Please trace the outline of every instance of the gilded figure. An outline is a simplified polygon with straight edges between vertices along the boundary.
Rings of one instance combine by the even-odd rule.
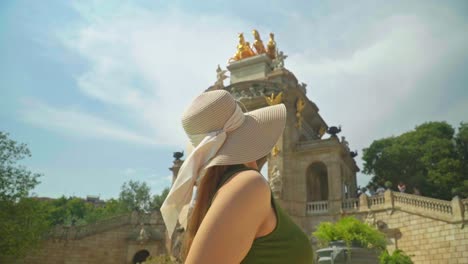
[[[254,38],[253,47],[254,47],[257,54],[262,54],[266,53],[266,50],[262,40],[261,40],[259,32],[255,29],[252,31]]]
[[[250,43],[245,41],[245,39],[243,33],[239,33],[238,36],[239,42],[237,46],[237,50],[235,56],[229,59],[229,62],[236,61],[249,57],[254,56],[255,54],[251,48],[250,45]]]
[[[272,59],[275,59],[276,57],[277,50],[276,47],[276,43],[274,39],[274,33],[270,33],[270,37],[268,42],[267,45],[267,50],[266,52],[268,56]]]
[[[296,127],[300,129],[302,128],[302,124],[303,118],[302,113],[305,107],[305,102],[303,98],[298,98],[298,99],[296,102],[296,119],[297,117]]]
[[[249,42],[245,42],[244,49],[242,53],[241,54],[241,59],[242,59],[254,56],[256,55],[254,51],[252,49]]]
[[[322,126],[321,128],[320,126],[319,133],[320,138],[325,134],[326,130],[326,128]]]
[[[280,150],[278,146],[276,144],[272,150],[272,156],[275,157],[279,154]]]
[[[282,102],[282,98],[283,92],[281,92],[276,95],[273,92],[270,96],[270,97],[265,96],[266,102],[267,100],[268,105],[273,105],[280,104]]]

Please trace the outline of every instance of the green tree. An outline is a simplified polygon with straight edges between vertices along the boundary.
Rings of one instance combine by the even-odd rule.
[[[48,209],[47,205],[34,198],[28,198],[29,192],[39,183],[38,179],[40,175],[30,171],[24,166],[18,165],[18,161],[31,156],[30,150],[25,144],[21,144],[9,138],[7,133],[0,132],[0,263],[11,263],[11,259],[17,258],[22,256],[28,251],[37,247],[40,243],[42,236],[49,230]]]
[[[75,197],[67,197],[63,196],[48,203],[50,204],[48,217],[50,222],[54,225],[82,225],[96,222],[97,221],[130,212],[126,207],[124,203],[119,200],[113,199],[109,199],[102,205],[97,206],[91,203],[87,202],[83,199]]]
[[[126,209],[131,211],[133,210],[147,212],[150,210],[151,200],[150,189],[148,185],[144,182],[134,181],[130,180],[130,181],[123,184],[119,197],[119,201],[123,203],[123,205]]]
[[[40,241],[50,228],[50,223],[48,220],[48,205],[34,198],[22,198],[18,201],[4,201],[0,202],[0,263],[12,263],[12,259],[23,257],[28,252],[35,249],[40,245]]]
[[[92,205],[87,205],[91,208],[87,211],[87,213],[84,217],[84,221],[87,223],[91,223],[104,219],[123,214],[131,212],[129,211],[121,201],[114,199],[111,199],[107,200],[104,206],[102,206],[96,207]]]
[[[465,197],[468,193],[468,181],[464,188],[463,183],[467,181],[468,176],[464,162],[463,153],[467,154],[466,150],[468,129],[466,124],[462,124],[456,136],[454,128],[445,122],[429,122],[418,126],[412,131],[407,132],[399,136],[376,140],[367,148],[363,150],[364,167],[363,172],[373,176],[368,187],[373,188],[384,185],[386,181],[391,181],[395,187],[400,181],[405,183],[408,191],[415,187],[424,195],[445,199],[451,199],[456,193]]]
[[[32,155],[26,144],[21,144],[9,138],[8,134],[0,131],[0,201],[6,201],[4,200],[14,201],[27,196],[32,189],[39,183],[38,179],[41,174],[33,173],[23,166],[16,163],[19,161]]]
[[[160,195],[154,195],[151,204],[151,209],[154,210],[160,210],[161,207],[168,194],[170,190],[169,188],[165,188]]]
[[[50,205],[48,217],[51,224],[54,225],[64,225],[70,218],[70,214],[67,208],[68,199],[64,196],[54,200],[49,203]]]
[[[462,174],[464,177],[463,182],[460,183],[460,185],[454,188],[454,193],[463,197],[468,197],[468,123],[461,122],[459,127],[458,132],[455,138],[457,149],[461,162],[462,170]]]

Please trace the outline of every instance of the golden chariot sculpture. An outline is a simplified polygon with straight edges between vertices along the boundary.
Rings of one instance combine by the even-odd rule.
[[[238,40],[239,42],[237,46],[237,50],[234,56],[230,58],[228,62],[238,61],[242,59],[262,54],[267,54],[271,59],[275,59],[277,55],[276,43],[274,39],[274,34],[270,32],[270,37],[268,42],[265,49],[265,47],[258,31],[255,28],[252,32],[254,38],[253,47],[255,51],[251,47],[249,42],[245,40],[243,33],[238,33]]]

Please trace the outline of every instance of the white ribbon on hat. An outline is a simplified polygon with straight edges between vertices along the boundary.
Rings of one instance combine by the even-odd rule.
[[[225,124],[222,130],[214,131],[206,134],[188,135],[195,148],[189,155],[183,163],[178,173],[176,180],[173,184],[169,193],[160,210],[170,237],[172,237],[177,221],[186,229],[189,205],[192,197],[194,183],[200,181],[203,176],[205,167],[210,160],[215,157],[217,153],[224,143],[228,132],[232,131],[240,127],[244,120],[244,114],[237,104],[235,111]]]

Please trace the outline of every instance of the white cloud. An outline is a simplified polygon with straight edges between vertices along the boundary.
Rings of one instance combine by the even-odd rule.
[[[77,111],[73,109],[63,109],[55,108],[38,101],[28,100],[24,102],[24,108],[22,111],[22,117],[27,122],[42,128],[61,132],[78,137],[100,138],[124,141],[138,143],[144,145],[153,145],[164,144],[151,139],[153,138],[143,136],[118,125],[86,113],[82,111]]]
[[[76,28],[61,36],[66,47],[76,52],[89,62],[89,68],[77,78],[78,88],[87,96],[97,100],[103,104],[110,105],[141,126],[157,141],[179,146],[186,140],[180,122],[180,115],[192,98],[204,90],[215,81],[215,70],[218,64],[224,65],[235,50],[236,32],[245,25],[235,19],[212,16],[193,16],[174,11],[162,14],[149,12],[134,6],[121,9],[118,16],[99,17],[99,19],[88,19],[87,23]],[[83,17],[92,17],[85,8],[81,7],[78,9]]]

